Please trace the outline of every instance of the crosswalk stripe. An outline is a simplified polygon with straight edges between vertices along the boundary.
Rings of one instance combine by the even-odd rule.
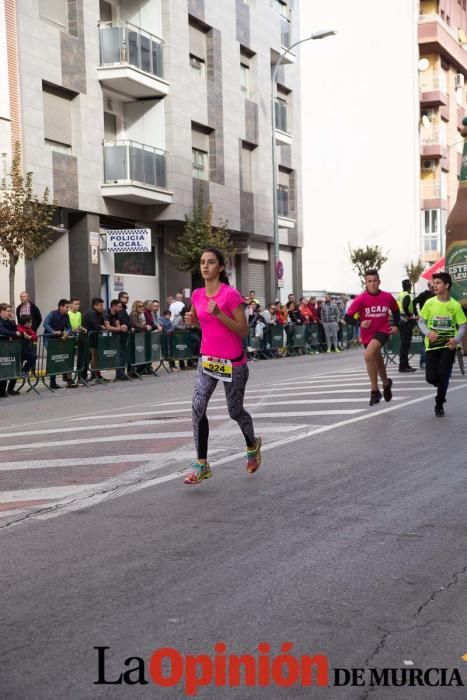
[[[5,439],[23,436],[38,435],[54,435],[58,433],[85,431],[97,430],[101,430],[105,427],[101,425],[93,425],[89,426],[72,426],[65,428],[56,428],[44,429],[33,431],[24,431],[5,434]],[[118,423],[112,424],[112,429],[121,428],[132,429],[130,428],[145,426],[152,429],[155,426],[149,420],[131,421],[123,423]],[[303,426],[292,426],[289,425],[276,427],[272,430],[284,432],[302,427]],[[212,416],[212,421],[220,421],[225,418],[222,416]],[[191,416],[184,418],[180,417],[181,422],[191,421]],[[179,436],[183,433],[165,433],[166,437],[168,435]],[[267,432],[269,428],[266,425],[262,430]],[[147,416],[154,416],[154,412],[149,412]],[[218,411],[222,407],[216,407]],[[135,414],[127,414],[130,417]],[[100,443],[101,438],[97,439]],[[182,409],[187,411],[190,409]],[[120,417],[126,414],[121,414]],[[56,444],[63,444],[58,442]],[[220,429],[214,429],[219,431]]]
[[[14,503],[18,501],[31,501],[39,499],[44,499],[51,500],[63,498],[72,495],[76,495],[92,486],[89,484],[84,484],[79,486],[75,485],[71,486],[51,487],[10,491],[4,491],[0,492],[0,503]],[[96,489],[105,487],[105,482],[100,483],[93,483],[92,487]]]
[[[94,444],[99,446],[101,443],[143,440],[178,439],[191,438],[193,435],[192,429],[188,431],[166,432],[149,432],[145,433],[121,435],[97,437]],[[0,452],[31,449],[36,449],[46,447],[58,447],[89,444],[90,440],[85,437],[80,439],[62,440],[21,444],[0,445]],[[282,426],[257,426],[257,432],[281,432],[285,433],[302,428],[303,426],[291,425],[293,426],[284,425]],[[215,435],[224,434],[231,434],[231,429],[227,427],[220,429],[215,429],[211,432]],[[221,416],[212,416],[209,420],[230,420],[228,414]],[[53,430],[47,432],[54,434]]]

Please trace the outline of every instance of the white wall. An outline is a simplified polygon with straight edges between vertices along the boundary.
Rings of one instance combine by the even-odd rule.
[[[302,88],[304,233],[303,288],[359,291],[359,282],[348,261],[348,242],[355,246],[380,244],[389,254],[389,260],[382,269],[383,288],[397,291],[405,274],[404,263],[419,256],[419,209],[418,99],[417,76],[418,48],[416,23],[418,2],[414,0],[362,0],[356,5],[345,0],[336,0],[332,3],[301,2],[302,36],[321,29],[337,29],[337,36],[301,45]]]
[[[43,318],[50,311],[57,308],[57,303],[60,298],[69,298],[70,292],[69,255],[68,235],[66,232],[46,250],[35,262],[34,272],[35,282],[35,301],[41,311]]]
[[[9,293],[9,268],[0,263],[0,303],[5,302],[10,304]],[[25,269],[24,262],[21,258],[16,266],[15,275],[15,304],[19,304],[19,293],[25,289]]]
[[[124,290],[129,293],[130,301],[130,308],[132,302],[137,299],[144,301],[147,299],[159,299],[160,291],[159,278],[155,276],[129,275],[117,275],[123,279],[124,283]],[[100,251],[101,275],[109,275],[109,289],[110,299],[118,297],[118,291],[115,291],[114,284],[114,254]]]
[[[8,66],[7,59],[6,33],[4,0],[0,0],[0,119],[10,119],[9,98]]]

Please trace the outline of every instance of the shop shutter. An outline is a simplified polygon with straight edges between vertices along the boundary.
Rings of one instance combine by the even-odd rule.
[[[250,261],[249,259],[248,264],[248,289],[243,293],[248,294],[249,290],[254,290],[256,292],[255,297],[264,309],[266,302],[266,266],[264,262]]]
[[[39,0],[39,11],[40,17],[52,22],[65,29],[68,29],[68,21],[67,10],[68,0]]]
[[[57,91],[50,91],[44,88],[43,93],[44,125],[44,138],[59,143],[71,146],[72,141],[71,101],[68,96],[64,94],[60,95]]]

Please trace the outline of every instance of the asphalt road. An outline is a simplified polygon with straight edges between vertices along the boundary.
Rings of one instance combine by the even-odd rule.
[[[18,397],[1,403],[0,488],[1,608],[0,697],[9,700],[184,698],[183,682],[171,688],[159,688],[150,681],[149,660],[153,651],[168,646],[183,655],[206,654],[213,658],[215,642],[224,642],[229,655],[253,654],[257,661],[259,642],[269,643],[271,661],[281,653],[282,643],[292,643],[291,656],[327,654],[330,670],[328,688],[276,687],[217,688],[214,683],[199,687],[196,698],[316,698],[432,700],[465,698],[465,687],[369,687],[370,669],[446,668],[459,670],[467,684],[466,602],[467,598],[465,417],[467,381],[455,372],[444,419],[433,417],[433,390],[425,385],[421,373],[401,376],[394,371],[394,402],[370,408],[361,352],[357,350],[335,355],[253,363],[247,401],[265,445],[262,468],[253,478],[245,473],[241,433],[228,419],[221,390],[216,391],[210,412],[213,478],[197,487],[183,486],[182,476],[191,456],[190,413],[191,372],[136,383],[59,392],[56,396]],[[95,646],[106,647],[105,679],[114,680],[138,662],[123,663],[129,657],[144,658],[146,685],[98,684],[98,655]],[[366,686],[333,686],[335,668],[362,668]]]

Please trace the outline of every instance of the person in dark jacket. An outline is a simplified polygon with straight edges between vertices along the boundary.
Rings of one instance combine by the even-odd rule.
[[[18,330],[15,322],[12,318],[12,311],[11,306],[3,302],[0,306],[0,347],[4,350],[8,348],[4,347],[10,342],[21,338],[21,334]],[[9,394],[12,395],[18,393],[15,389],[16,379],[10,379],[9,381],[5,380],[0,381],[0,398],[6,398]]]
[[[70,304],[68,299],[63,298],[59,300],[57,309],[49,312],[44,320],[43,325],[45,334],[44,339],[44,343],[47,348],[50,337],[61,338],[65,339],[73,334],[70,321],[68,314]],[[76,388],[78,385],[73,382],[72,376],[68,374],[64,374],[63,379],[66,383],[67,388]],[[57,383],[56,375],[50,377],[50,388],[55,390],[64,388]]]
[[[91,375],[92,379],[96,379],[100,382],[109,382],[110,380],[103,377],[100,371],[96,369],[97,359],[97,344],[98,334],[106,330],[104,314],[104,299],[96,297],[92,299],[91,307],[85,314],[83,318],[83,326],[90,335],[90,340],[89,344],[91,355]]]
[[[20,323],[20,317],[24,315],[30,315],[32,318],[32,330],[36,332],[40,325],[42,321],[42,316],[40,311],[38,307],[31,301],[28,293],[24,291],[19,294],[20,302],[16,309],[16,314],[17,322]]]

